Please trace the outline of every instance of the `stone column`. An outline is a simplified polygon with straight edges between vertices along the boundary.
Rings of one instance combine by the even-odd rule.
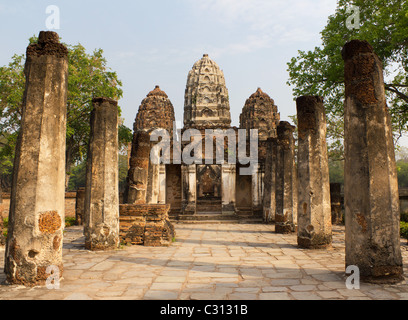
[[[147,199],[147,203],[150,204],[158,204],[159,197],[160,179],[160,164],[154,164],[159,162],[158,159],[153,159],[151,157],[154,155],[150,155],[150,159],[148,174],[148,178]],[[151,151],[155,143],[151,143],[150,149]],[[153,160],[154,160],[155,163],[153,163]]]
[[[297,98],[298,135],[298,179],[299,183],[298,200],[298,243],[300,247],[312,249],[323,248],[330,246],[332,241],[331,206],[330,199],[330,189],[328,159],[326,136],[326,120],[324,106],[322,97],[314,96],[305,96]]]
[[[374,282],[398,282],[402,280],[403,270],[400,243],[400,220],[398,182],[390,116],[386,103],[382,64],[370,44],[365,41],[353,40],[344,46],[342,53],[345,64],[345,203],[346,238],[346,266],[354,265],[359,267],[361,279]]]
[[[252,210],[255,214],[260,208],[261,204],[260,200],[259,185],[259,172],[260,166],[258,162],[256,165],[255,163],[252,173]]]
[[[189,215],[193,215],[196,213],[197,195],[197,184],[196,169],[196,165],[187,165],[189,166],[183,165],[182,168],[182,198],[183,214]]]
[[[236,177],[236,172],[235,165],[227,164],[223,164],[222,167],[222,213],[226,215],[231,215],[235,214],[236,210],[235,205],[236,201],[235,199]]]
[[[341,201],[341,184],[339,183],[331,183],[330,186],[331,207],[332,223],[334,225],[338,225],[342,223]]]
[[[295,128],[287,122],[280,122],[278,129],[276,172],[276,211],[275,220],[276,224],[275,229],[277,233],[290,233],[296,231],[296,227],[294,224],[294,215],[296,205],[294,195],[298,191],[294,189],[294,181],[295,177],[293,168],[295,167],[295,145],[293,135]]]
[[[263,219],[265,223],[270,223],[275,221],[276,209],[276,175],[277,153],[277,138],[268,138],[267,145],[267,152],[265,164],[264,192],[264,199],[263,208],[264,212]]]
[[[79,188],[77,191],[76,200],[75,211],[76,221],[76,225],[83,225],[84,218],[85,202],[85,188]]]
[[[5,243],[5,237],[3,235],[3,202],[2,193],[1,182],[1,178],[0,180],[0,246],[3,246]]]
[[[162,164],[161,163],[159,170],[159,188],[158,203],[161,204],[166,204],[166,165]]]
[[[143,131],[136,131],[134,134],[132,146],[132,154],[130,162],[130,167],[127,180],[127,188],[126,186],[124,201],[128,204],[146,204],[147,189],[148,183],[148,176],[150,156],[150,133]]]
[[[88,152],[87,167],[84,224],[85,246],[87,250],[108,250],[117,248],[119,244],[119,194],[118,171],[118,109],[116,101],[106,98],[97,98],[93,100],[93,110],[91,114],[91,135]]]
[[[65,151],[66,129],[66,113],[68,74],[68,51],[65,46],[59,43],[59,36],[54,32],[40,32],[38,42],[27,47],[25,68],[26,84],[22,108],[21,127],[16,147],[9,219],[8,235],[5,258],[5,273],[10,284],[18,284],[30,286],[43,285],[52,271],[54,280],[62,275],[63,268],[62,253],[63,234],[65,215]]]

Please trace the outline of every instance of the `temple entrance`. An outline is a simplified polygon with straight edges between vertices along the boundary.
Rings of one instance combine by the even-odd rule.
[[[240,175],[239,173],[239,169],[237,169],[236,184],[236,204],[237,214],[252,214],[252,176]]]
[[[197,165],[197,214],[220,214],[222,211],[222,200],[221,177],[221,166],[217,165]]]
[[[174,214],[176,215],[180,213],[182,206],[182,195],[181,184],[182,186],[181,177],[181,165],[166,165],[166,203],[171,205],[170,214]]]

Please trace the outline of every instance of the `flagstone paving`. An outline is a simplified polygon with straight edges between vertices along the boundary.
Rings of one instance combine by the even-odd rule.
[[[90,252],[84,249],[84,240],[81,227],[66,228],[63,253],[65,271],[59,289],[48,289],[44,287],[29,288],[4,285],[5,276],[1,268],[0,273],[0,300],[8,299],[39,300],[98,300],[102,299],[141,300],[324,300],[330,299],[399,300],[408,300],[408,285],[406,281],[398,285],[384,285],[362,284],[359,290],[347,290],[344,260],[345,253],[344,242],[344,227],[334,227],[333,233],[334,237],[333,246],[330,250],[311,250],[299,249],[296,244],[296,235],[286,235],[274,234],[274,225],[250,224],[175,224],[177,235],[177,241],[167,248],[156,248],[137,246],[106,252]],[[408,280],[408,251],[407,240],[401,239],[405,274]],[[4,266],[4,248],[0,248],[0,267]]]

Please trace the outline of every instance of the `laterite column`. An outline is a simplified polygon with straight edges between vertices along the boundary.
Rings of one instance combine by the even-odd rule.
[[[8,237],[6,246],[5,263],[5,271],[8,283],[31,286],[44,285],[52,270],[54,280],[61,276],[63,270],[62,249],[65,214],[65,160],[66,116],[68,73],[68,51],[66,47],[59,43],[59,36],[54,32],[40,32],[38,42],[28,46],[26,54],[27,58],[25,65],[26,84],[22,108],[21,128],[17,142],[15,155],[9,219]]]
[[[345,187],[346,257],[346,266],[354,265],[360,269],[361,279],[373,282],[395,283],[402,280],[403,270],[400,243],[400,212],[397,174],[390,116],[386,103],[382,64],[369,43],[365,41],[353,40],[344,46],[342,53],[345,65]]]
[[[299,183],[298,196],[298,243],[299,247],[314,249],[327,247],[331,245],[332,241],[332,233],[331,212],[330,189],[328,157],[326,138],[326,121],[323,98],[318,96],[302,96],[297,99],[298,135],[298,179]]]
[[[91,135],[88,152],[84,216],[84,223],[85,245],[86,249],[94,251],[116,249],[119,245],[119,189],[118,166],[118,109],[116,101],[106,98],[95,98],[93,101],[93,110],[91,116]]]
[[[276,233],[282,233],[284,234],[294,232],[296,231],[296,226],[294,222],[297,218],[293,216],[296,214],[295,192],[297,192],[295,183],[296,179],[295,162],[295,145],[293,135],[295,127],[286,122],[281,121],[277,129],[278,134],[277,149],[277,159],[276,164],[277,168],[276,181],[276,202],[275,229]]]

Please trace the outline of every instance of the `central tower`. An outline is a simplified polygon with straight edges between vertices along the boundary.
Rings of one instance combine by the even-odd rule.
[[[226,87],[224,75],[222,71],[216,63],[208,57],[208,54],[204,54],[202,59],[196,62],[188,75],[187,84],[185,94],[184,123],[185,128],[210,129],[223,129],[230,128],[231,120],[228,91]]]

